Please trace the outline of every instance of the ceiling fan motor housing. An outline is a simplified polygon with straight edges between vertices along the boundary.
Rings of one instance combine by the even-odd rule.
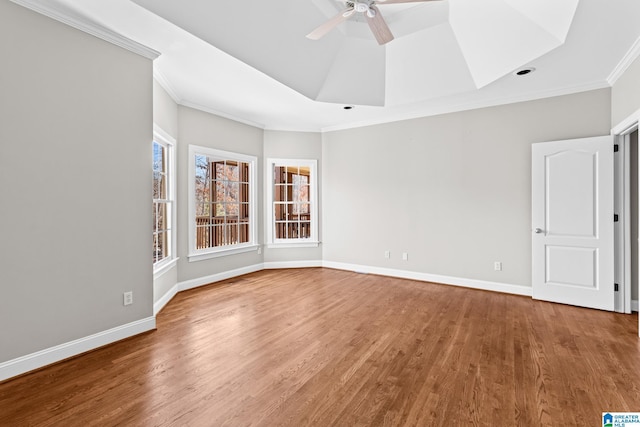
[[[351,4],[353,4],[354,9],[356,12],[365,13],[372,19],[375,15],[375,10],[371,8],[371,7],[373,3],[368,1],[362,2],[355,1]]]

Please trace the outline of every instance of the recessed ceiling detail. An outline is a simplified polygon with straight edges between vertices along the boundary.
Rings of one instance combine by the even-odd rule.
[[[320,40],[309,40],[304,35],[345,8],[345,2],[333,0],[286,0],[275,2],[260,0],[245,0],[241,2],[212,2],[208,0],[132,0],[138,4],[313,100],[331,103],[382,106],[414,103],[484,87],[563,44],[571,25],[579,0],[482,0],[447,0],[435,2],[378,5],[396,39],[382,47],[377,44],[363,18],[356,18],[342,24]]]

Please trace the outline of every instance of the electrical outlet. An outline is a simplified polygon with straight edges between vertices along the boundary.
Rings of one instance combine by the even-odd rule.
[[[133,292],[131,291],[127,292],[126,291],[123,295],[123,303],[125,306],[133,304]]]
[[[391,258],[390,257],[390,250],[389,252],[388,250],[384,252],[384,257],[387,259]]]
[[[407,261],[408,259],[408,254],[407,252],[403,252],[402,255],[402,260]]]
[[[494,270],[497,271],[502,271],[502,263],[498,261],[497,261],[495,262],[494,263]]]
[[[258,255],[262,254],[262,247],[258,247],[257,252]]]

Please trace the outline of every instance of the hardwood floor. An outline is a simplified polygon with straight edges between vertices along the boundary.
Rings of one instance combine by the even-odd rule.
[[[308,426],[393,426],[406,425],[429,426],[538,426],[543,425],[598,426],[603,411],[640,411],[640,341],[637,336],[638,315],[624,315],[534,301],[529,298],[327,269],[264,271],[178,294],[158,316],[156,330],[0,384],[0,426]]]

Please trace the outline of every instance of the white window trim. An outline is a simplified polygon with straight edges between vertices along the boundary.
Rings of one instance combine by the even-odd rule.
[[[153,273],[154,281],[158,279],[173,268],[177,263],[179,259],[178,256],[170,259],[166,258],[158,263],[154,264],[154,269]]]
[[[188,261],[191,262],[231,255],[257,250],[259,246],[257,240],[257,157],[249,155],[226,151],[205,147],[193,145],[189,145],[188,189],[189,243]],[[249,164],[249,229],[250,241],[245,243],[197,250],[195,249],[196,237],[195,210],[195,163],[194,159],[197,154],[223,159],[240,161]]]
[[[153,270],[154,276],[159,276],[177,264],[177,240],[176,236],[177,228],[177,193],[176,176],[177,172],[176,167],[176,158],[175,154],[176,140],[156,124],[153,124],[153,141],[159,143],[167,148],[168,158],[168,163],[167,165],[169,177],[168,184],[168,192],[171,203],[171,210],[170,214],[171,218],[171,231],[168,235],[170,255],[162,260],[153,264]]]
[[[313,159],[293,159],[267,158],[265,165],[265,220],[266,240],[268,248],[291,248],[316,247],[319,245],[318,224],[319,220],[318,213],[318,193],[317,160]],[[274,229],[273,201],[274,165],[283,166],[307,166],[310,170],[310,184],[311,224],[311,236],[308,238],[280,239],[275,238]]]

